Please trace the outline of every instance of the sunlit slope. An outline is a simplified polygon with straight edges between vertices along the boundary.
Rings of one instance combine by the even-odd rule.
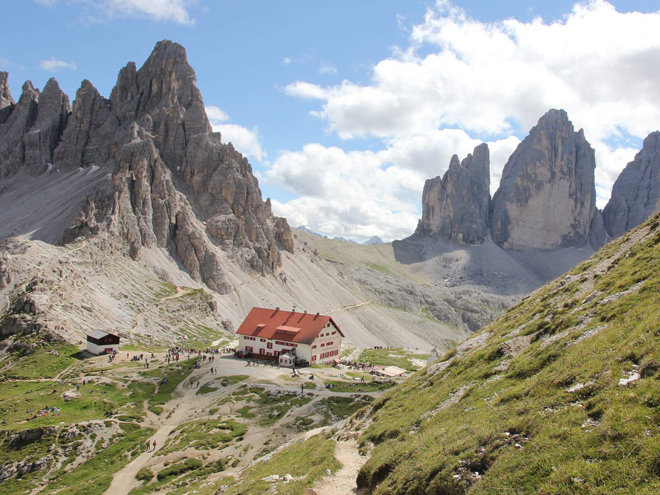
[[[529,296],[496,321],[435,364],[423,370],[379,400],[361,417],[361,440],[364,451],[374,446],[370,458],[358,475],[358,485],[376,494],[613,493],[660,494],[660,216],[656,216],[644,225],[603,248],[589,260]]]

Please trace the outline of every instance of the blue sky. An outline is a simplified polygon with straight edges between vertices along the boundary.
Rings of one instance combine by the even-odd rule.
[[[0,48],[0,70],[9,70],[11,92],[17,100],[22,83],[29,78],[39,88],[53,75],[72,99],[82,79],[88,79],[107,97],[121,67],[131,60],[141,65],[159,39],[171,39],[185,46],[206,103],[223,135],[250,157],[265,196],[272,196],[276,213],[287,216],[294,226],[303,223],[320,232],[363,240],[374,234],[389,239],[409,234],[415,227],[424,179],[443,173],[453,152],[463,156],[482,140],[490,144],[494,188],[508,155],[544,111],[554,106],[566,108],[577,127],[582,127],[598,153],[599,206],[603,207],[616,174],[632,157],[646,134],[660,125],[660,74],[650,69],[660,60],[660,6],[654,0],[592,1],[577,7],[575,1],[409,1],[379,0],[319,2],[300,1],[200,0],[16,0],[3,4],[4,19]],[[625,92],[631,83],[614,72],[624,63],[641,88],[628,103]],[[565,40],[568,61],[556,59]],[[506,87],[514,85],[515,97],[510,99]],[[604,45],[621,37],[613,48]],[[488,52],[501,44],[501,51]]]

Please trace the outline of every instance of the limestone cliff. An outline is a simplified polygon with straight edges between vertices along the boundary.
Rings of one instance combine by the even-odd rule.
[[[504,248],[520,250],[537,249],[550,249],[584,246],[592,236],[591,227],[596,215],[596,198],[594,174],[595,164],[595,155],[582,130],[576,132],[565,111],[553,109],[544,115],[512,154],[504,168],[499,189],[493,197],[491,221],[491,232],[494,242]]]
[[[88,173],[100,168],[108,170],[108,180],[89,194],[73,224],[63,233],[61,241],[66,243],[80,236],[93,235],[103,229],[120,236],[126,243],[128,254],[139,259],[143,247],[166,247],[194,277],[221,293],[231,289],[221,266],[220,248],[246,270],[262,274],[271,273],[281,264],[280,249],[293,250],[291,233],[286,220],[274,217],[267,202],[263,202],[257,181],[247,160],[230,145],[222,145],[219,134],[212,132],[193,70],[188,63],[184,47],[169,41],[161,41],[139,71],[133,62],[122,69],[109,99],[104,98],[89,81],[84,80],[71,107],[53,78],[41,94],[27,81],[18,103],[14,104],[6,84],[6,72],[0,77],[0,111],[11,110],[5,121],[0,123],[0,179],[24,170],[34,175],[50,172],[50,162],[58,172],[81,170]]]
[[[484,242],[488,233],[488,226],[490,199],[489,186],[490,186],[489,153],[487,144],[481,144],[461,162],[457,156],[453,155],[448,169],[442,178],[438,177],[426,181],[423,193],[422,217],[417,228],[416,234],[437,234],[456,242],[464,244],[476,244]]]
[[[0,70],[0,124],[4,123],[7,119],[13,110],[15,103],[11,95],[8,84],[8,73]]]
[[[613,186],[611,198],[603,212],[605,226],[610,236],[619,237],[629,230],[638,226],[654,214],[660,211],[660,131],[655,131],[645,138],[642,149],[620,174]]]

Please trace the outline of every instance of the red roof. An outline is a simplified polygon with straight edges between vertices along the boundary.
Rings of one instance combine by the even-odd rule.
[[[318,314],[293,312],[274,309],[259,308],[254,307],[237,330],[236,334],[296,343],[311,344],[324,329],[326,324],[330,322],[343,338],[343,333],[331,317]]]

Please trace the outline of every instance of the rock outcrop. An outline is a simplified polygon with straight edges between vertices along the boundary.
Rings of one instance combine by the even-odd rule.
[[[598,237],[591,230],[596,214],[596,198],[594,172],[595,166],[595,152],[585,138],[583,130],[576,132],[565,111],[553,109],[544,115],[512,154],[504,168],[499,189],[493,197],[491,220],[491,232],[494,242],[503,248],[520,250],[537,249],[551,249],[583,246],[592,238]]]
[[[425,235],[440,235],[458,243],[467,244],[476,244],[483,243],[487,236],[490,204],[490,166],[488,145],[481,144],[461,162],[457,155],[453,156],[448,169],[442,178],[438,177],[426,181],[423,193],[423,214],[415,233]]]
[[[619,237],[629,230],[641,224],[651,216],[660,211],[660,131],[655,131],[645,138],[642,149],[620,174],[613,186],[611,198],[603,211],[603,215],[606,229],[611,237]]]
[[[168,248],[196,280],[203,281],[221,293],[232,289],[225,276],[222,258],[227,256],[246,270],[262,274],[273,273],[281,263],[280,249],[293,251],[293,241],[287,221],[273,216],[269,202],[263,202],[258,183],[247,160],[230,145],[221,144],[219,133],[212,132],[193,70],[188,63],[184,47],[169,41],[161,41],[139,71],[132,62],[122,69],[109,99],[104,98],[88,80],[83,81],[71,108],[55,80],[51,78],[41,95],[28,81],[18,102],[15,106],[6,86],[6,73],[0,76],[0,102],[12,111],[0,127],[0,179],[23,169],[34,175],[49,172],[51,163],[57,171],[93,171],[97,168],[107,169],[109,180],[89,194],[74,222],[62,235],[62,243],[104,231],[118,235],[125,241],[128,253],[136,260],[144,247]]]
[[[14,107],[15,103],[11,95],[8,84],[8,73],[0,70],[0,124],[4,123],[12,112]]]
[[[25,164],[32,173],[42,172],[52,163],[54,151],[57,147],[66,126],[71,109],[68,96],[63,93],[55,79],[51,78],[46,85],[38,100],[36,120],[24,138],[25,152]]]

